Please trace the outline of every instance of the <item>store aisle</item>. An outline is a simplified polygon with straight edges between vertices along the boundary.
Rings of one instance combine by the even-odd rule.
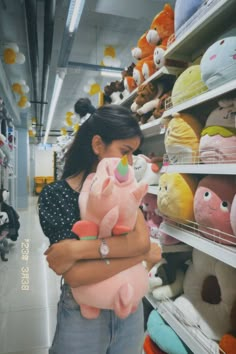
[[[43,252],[48,248],[48,243],[47,238],[43,235],[39,224],[37,212],[37,197],[31,197],[28,210],[20,212],[20,235],[17,241],[11,243],[10,251],[8,255],[8,262],[0,261],[0,354],[14,353],[21,354],[44,354],[48,353],[48,348],[52,340],[56,322],[56,307],[59,295],[60,282],[60,278],[53,273],[48,267]]]

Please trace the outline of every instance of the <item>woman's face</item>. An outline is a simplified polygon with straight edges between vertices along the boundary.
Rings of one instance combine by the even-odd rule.
[[[125,155],[127,155],[129,165],[133,165],[133,158],[132,160],[133,153],[136,149],[137,150],[140,144],[140,138],[138,137],[133,137],[133,138],[118,140],[114,140],[111,144],[107,146],[103,143],[103,145],[98,155],[98,159],[99,161],[104,158],[111,157],[121,157]]]

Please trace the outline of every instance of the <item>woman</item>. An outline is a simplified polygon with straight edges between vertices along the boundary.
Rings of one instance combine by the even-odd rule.
[[[121,157],[126,154],[131,165],[133,152],[139,148],[143,138],[140,128],[128,109],[120,106],[112,105],[99,108],[83,123],[67,153],[62,180],[56,182],[45,187],[42,192],[39,199],[39,210],[40,222],[45,235],[49,238],[51,246],[45,253],[49,266],[59,275],[63,276],[64,282],[58,307],[57,324],[55,335],[49,353],[62,354],[138,354],[142,352],[143,334],[143,310],[141,302],[136,312],[125,319],[120,319],[110,310],[102,310],[98,319],[89,320],[82,317],[80,313],[80,307],[73,299],[70,288],[102,281],[144,260],[155,263],[161,259],[160,250],[157,246],[150,247],[148,232],[142,213],[139,211],[136,224],[134,230],[123,237],[110,237],[106,239],[105,244],[100,240],[85,240],[78,242],[77,238],[71,231],[72,225],[80,219],[78,207],[78,196],[84,181],[90,172],[94,172],[99,161],[105,157]],[[103,260],[105,256],[110,260],[109,264]]]

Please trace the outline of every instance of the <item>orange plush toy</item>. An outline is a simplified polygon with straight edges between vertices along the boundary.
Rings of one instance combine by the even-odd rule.
[[[143,348],[145,352],[145,354],[165,354],[167,353],[163,351],[158,347],[157,346],[151,339],[151,338],[148,334],[145,339]]]
[[[167,47],[167,43],[169,38],[173,33],[174,35],[174,12],[170,4],[165,4],[165,5],[162,11],[157,14],[152,21],[150,29],[147,34],[147,41],[152,45],[162,45],[166,47]]]
[[[153,54],[155,47],[155,45],[149,43],[146,38],[147,32],[145,32],[139,39],[137,43],[137,46],[131,50],[132,55],[134,59],[138,60],[143,59]]]
[[[133,70],[133,77],[137,85],[138,86],[143,83],[145,79],[144,78],[142,71],[143,64],[149,60],[153,60],[153,55],[151,55],[147,57],[138,61]]]

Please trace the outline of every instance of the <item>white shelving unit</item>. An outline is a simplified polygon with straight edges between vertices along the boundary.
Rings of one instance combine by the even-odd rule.
[[[162,167],[161,169],[161,173],[167,173],[176,172],[180,173],[197,174],[207,174],[232,175],[236,175],[236,163],[223,164],[221,163],[216,163],[214,164],[180,164],[172,165],[170,164]],[[155,194],[157,193],[152,193]]]

